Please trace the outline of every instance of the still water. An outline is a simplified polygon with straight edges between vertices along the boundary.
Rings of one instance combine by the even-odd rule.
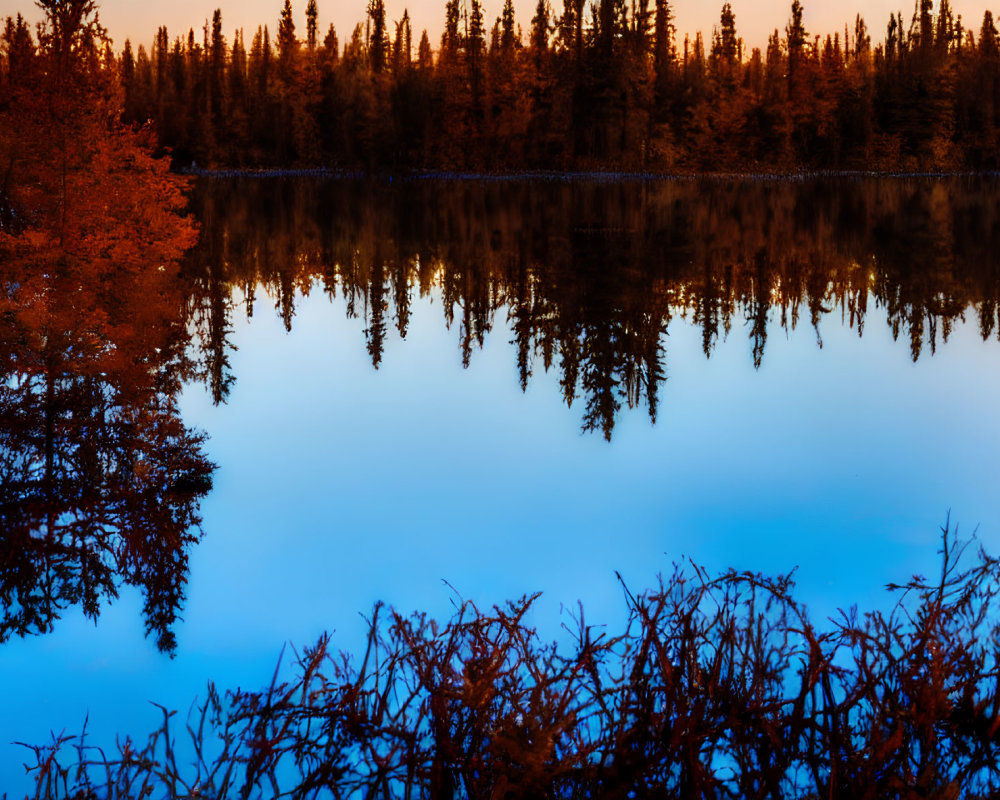
[[[796,573],[799,596],[819,619],[840,607],[885,605],[884,583],[935,569],[939,528],[947,521],[1000,551],[1000,504],[994,461],[1000,449],[1000,224],[1000,186],[992,179],[824,179],[793,181],[408,180],[391,182],[263,178],[200,180],[191,197],[202,235],[174,291],[182,300],[180,350],[142,332],[168,326],[161,320],[109,335],[142,371],[113,364],[94,349],[93,368],[38,387],[11,372],[4,386],[5,514],[37,520],[110,516],[150,528],[145,545],[123,538],[131,570],[117,600],[99,587],[120,585],[112,573],[92,591],[101,609],[96,625],[80,610],[94,581],[86,569],[49,576],[62,557],[48,553],[4,575],[5,622],[0,674],[9,688],[0,717],[0,783],[16,797],[24,791],[22,743],[87,726],[94,744],[112,744],[116,731],[142,736],[161,719],[152,701],[184,712],[209,681],[254,689],[268,682],[284,643],[305,644],[334,629],[334,645],[355,652],[374,601],[448,616],[458,595],[488,606],[541,589],[532,624],[555,639],[564,608],[583,602],[589,622],[613,625],[624,616],[618,573],[636,591],[684,557],[709,567]],[[30,494],[15,468],[38,444],[43,426],[66,455],[66,485],[88,500],[32,511],[51,487]],[[117,477],[125,461],[159,478],[159,519]],[[60,410],[31,417],[23,397],[50,397]],[[87,419],[124,422],[100,429],[101,447],[87,443]],[[205,537],[196,543],[183,533],[199,512]],[[15,583],[34,614],[9,601]],[[157,651],[172,633],[175,658]],[[69,343],[72,360],[91,346]]]

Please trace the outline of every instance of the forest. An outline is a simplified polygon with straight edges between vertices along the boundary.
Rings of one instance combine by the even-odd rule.
[[[788,19],[778,21],[765,49],[745,47],[730,3],[725,3],[711,35],[678,36],[669,0],[563,0],[561,9],[540,0],[530,20],[517,20],[511,0],[491,23],[480,0],[446,0],[443,35],[435,48],[425,30],[416,38],[408,13],[390,21],[383,0],[369,0],[365,17],[350,33],[319,29],[317,0],[308,0],[305,36],[296,30],[290,0],[285,0],[273,36],[268,24],[226,37],[220,10],[201,29],[175,34],[160,26],[149,46],[127,42],[112,58],[121,83],[121,120],[136,127],[150,126],[177,165],[204,168],[316,168],[386,172],[416,170],[502,172],[532,170],[783,173],[798,171],[987,171],[999,168],[997,139],[1000,128],[1000,38],[990,10],[978,25],[965,23],[946,1],[920,0],[911,17],[891,15],[881,40],[860,15],[841,31],[820,34],[805,30],[801,0],[793,0]],[[29,26],[21,16],[7,19],[0,46],[0,109],[29,81],[36,45]]]

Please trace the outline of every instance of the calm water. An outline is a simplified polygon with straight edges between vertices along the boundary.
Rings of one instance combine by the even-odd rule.
[[[4,573],[6,626],[59,615],[50,634],[6,641],[0,663],[8,691],[0,717],[0,785],[23,792],[22,752],[11,741],[44,742],[52,731],[78,731],[87,715],[95,743],[111,744],[115,730],[141,735],[159,723],[154,701],[185,712],[210,677],[227,687],[265,685],[284,642],[307,644],[329,628],[342,648],[358,649],[366,613],[376,600],[447,616],[456,592],[485,606],[543,589],[533,623],[556,638],[562,606],[583,600],[589,621],[615,624],[624,610],[615,570],[636,590],[684,556],[708,566],[796,573],[800,596],[819,617],[843,606],[885,604],[884,583],[935,568],[938,529],[947,519],[1000,551],[1000,503],[994,463],[1000,448],[1000,191],[996,181],[909,179],[779,182],[389,181],[202,180],[192,196],[203,237],[182,278],[186,351],[141,355],[144,335],[128,333],[129,352],[145,371],[78,370],[44,386],[17,377],[28,352],[9,344],[3,397],[4,506],[7,530],[41,528],[49,511],[17,471],[54,436],[70,489],[88,500],[58,506],[58,521],[111,509],[132,522],[152,516],[120,477],[125,463],[156,473],[175,522],[200,504],[205,536],[198,544],[173,536],[174,549],[137,544],[132,584],[102,606],[96,626],[50,571],[63,555],[38,554]],[[176,658],[161,654],[143,626],[177,633]],[[12,586],[34,601],[32,617],[10,601]],[[199,477],[206,458],[217,464],[211,492]],[[151,390],[158,399],[156,422],[143,422]],[[90,428],[111,444],[90,443]]]

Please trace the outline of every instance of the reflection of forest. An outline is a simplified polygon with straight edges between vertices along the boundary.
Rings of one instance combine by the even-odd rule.
[[[447,326],[456,326],[464,364],[502,314],[514,332],[521,385],[526,386],[534,367],[557,368],[566,403],[584,398],[584,428],[610,436],[620,407],[644,405],[655,421],[658,389],[665,376],[664,335],[673,317],[685,317],[701,327],[705,355],[736,328],[748,331],[755,365],[762,363],[769,324],[818,326],[824,316],[834,314],[861,334],[872,306],[883,309],[894,336],[907,342],[913,360],[947,339],[954,322],[976,315],[984,339],[998,330],[1000,202],[992,179],[850,179],[785,181],[576,182],[572,181],[367,182],[300,179],[203,180],[192,203],[203,225],[201,242],[191,261],[200,294],[192,300],[206,351],[206,370],[217,399],[224,397],[231,381],[226,358],[233,286],[245,290],[246,313],[252,313],[258,286],[264,287],[290,330],[298,293],[317,288],[345,296],[349,315],[363,317],[368,351],[377,368],[389,325],[405,337],[414,295],[440,294]]]

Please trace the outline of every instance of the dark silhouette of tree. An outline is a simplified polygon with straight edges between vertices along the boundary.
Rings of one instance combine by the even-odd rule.
[[[555,99],[550,74],[552,64],[550,56],[551,12],[548,0],[538,0],[530,25],[527,52],[528,63],[526,87],[531,104],[526,136],[529,149],[533,151],[533,158],[541,162],[550,161],[558,148],[556,132],[559,128],[553,117]]]
[[[233,114],[229,111],[226,93],[226,72],[228,49],[222,30],[222,19],[221,10],[217,9],[213,12],[211,39],[208,49],[208,94],[211,131],[211,141],[215,148],[219,147],[219,140],[225,136],[227,119]]]
[[[516,43],[515,20],[514,8],[512,0],[505,0],[501,20],[501,47],[505,53],[509,55],[513,52]]]
[[[657,0],[655,6],[654,29],[654,68],[656,76],[657,96],[657,103],[665,102],[675,58],[673,13],[668,0]]]
[[[331,23],[324,37],[323,47],[325,64],[329,68],[335,68],[339,59],[339,42],[336,31],[335,26]]]
[[[383,0],[370,0],[368,7],[368,50],[371,62],[371,68],[373,72],[378,73],[384,69],[387,63],[387,56],[388,52],[386,14]]]
[[[422,33],[418,48],[418,64],[423,71],[428,71],[433,68],[434,62],[433,53],[430,44],[426,29]]]
[[[306,11],[307,29],[307,37],[306,42],[307,48],[310,54],[314,53],[317,46],[318,24],[318,8],[316,0],[309,0]]]
[[[723,65],[723,69],[727,71],[727,79],[732,79],[739,76],[729,76],[728,71],[733,70],[740,61],[742,45],[736,33],[735,15],[729,2],[723,5],[720,17],[720,27],[713,43],[713,55]]]
[[[285,0],[280,15],[278,27],[276,44],[278,50],[279,68],[286,80],[290,75],[298,51],[298,43],[295,33],[295,28],[290,0]]]
[[[445,7],[445,25],[441,43],[441,54],[447,60],[455,57],[462,45],[462,40],[459,29],[460,13],[458,0],[447,0]]]
[[[484,23],[482,6],[479,0],[471,0],[468,22],[468,29],[466,37],[466,55],[471,93],[472,114],[480,117],[482,113],[483,71],[483,62],[486,48]]]
[[[410,69],[412,62],[412,30],[408,10],[404,9],[403,15],[396,25],[395,36],[393,42],[393,71],[399,81],[401,75]]]

